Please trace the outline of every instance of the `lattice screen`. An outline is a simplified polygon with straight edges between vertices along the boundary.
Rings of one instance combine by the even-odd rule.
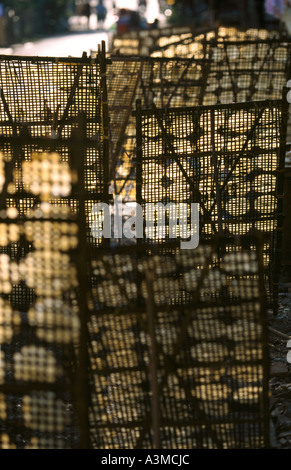
[[[171,250],[172,255],[159,254],[158,247],[152,247],[151,255],[134,249],[112,253],[100,252],[93,265],[95,284],[92,294],[94,300],[89,324],[90,340],[90,370],[91,400],[90,431],[94,448],[125,449],[141,449],[162,448],[166,449],[263,448],[268,447],[268,401],[266,340],[266,321],[262,300],[264,295],[261,261],[256,240],[231,241],[231,251],[227,251],[229,241],[220,239],[211,244],[202,244],[195,250]]]
[[[204,105],[222,103],[240,102],[269,99],[281,99],[283,87],[285,87],[290,74],[291,58],[291,44],[290,40],[269,40],[261,41],[256,41],[242,42],[226,41],[219,41],[211,43],[209,52],[211,61],[208,71],[207,84],[203,101]]]
[[[151,49],[151,55],[155,57],[163,57],[167,58],[176,57],[200,58],[205,55],[205,50],[203,49],[202,42],[210,42],[218,40],[223,42],[242,41],[258,41],[272,40],[276,41],[286,39],[286,35],[283,35],[280,31],[260,29],[253,29],[241,30],[234,28],[219,27],[215,30],[210,30],[201,34],[197,34],[179,35],[174,35],[166,37],[160,37]],[[126,53],[129,54],[129,49]]]
[[[281,101],[272,101],[211,107],[186,108],[183,102],[189,92],[196,96],[203,67],[198,62],[150,60],[140,68],[140,61],[131,61],[129,90],[124,82],[125,62],[112,61],[111,67],[118,66],[121,73],[111,75],[108,98],[104,80],[104,59],[71,59],[9,58],[5,55],[0,62],[0,150],[0,279],[0,448],[70,448],[79,446],[79,431],[89,433],[95,448],[150,448],[158,441],[163,448],[259,448],[268,446],[268,428],[266,378],[266,336],[260,251],[257,240],[232,240],[234,234],[244,235],[252,227],[264,233],[264,274],[268,277],[280,227],[280,203],[284,155],[283,143],[286,114]],[[90,236],[91,208],[95,202],[108,202],[108,136],[117,153],[129,112],[128,95],[132,101],[136,84],[136,72],[141,69],[142,75],[140,94],[150,105],[152,92],[161,106],[181,104],[182,108],[137,111],[137,133],[131,119],[126,130],[129,146],[123,148],[128,160],[121,164],[134,170],[129,149],[137,150],[137,202],[199,202],[201,218],[201,246],[195,251],[173,249],[159,253],[147,242],[143,252],[137,249],[114,254],[96,250],[97,241]],[[90,429],[77,424],[73,397],[76,375],[77,357],[84,345],[90,360]],[[79,310],[81,303],[86,312],[90,308],[88,352],[84,338],[78,343],[84,324]],[[91,244],[90,259],[78,258],[76,251],[87,243]],[[150,358],[155,346],[158,353],[156,366],[149,372]],[[82,131],[76,127],[80,110],[86,113]],[[121,125],[107,126],[108,111]],[[155,410],[161,422],[152,426],[150,413]],[[221,231],[228,237],[216,243],[212,236]],[[123,84],[128,94],[117,97],[119,83]],[[168,241],[155,232],[150,242]],[[156,381],[159,386],[158,397],[149,387]],[[70,166],[79,169],[78,186],[74,186],[77,178]],[[84,217],[80,223],[80,207]]]
[[[115,158],[111,161],[117,161],[116,172],[114,179],[116,192],[125,194],[125,199],[135,199],[134,187],[135,169],[136,139],[135,120],[131,112],[133,98],[140,98],[145,107],[150,106],[153,102],[158,106],[164,107],[202,104],[203,99],[209,61],[190,59],[152,59],[116,57],[111,57],[111,63],[108,67],[108,96],[111,133],[117,135],[119,139],[119,158]],[[125,72],[131,69],[135,67],[135,75],[139,71],[135,91],[133,97],[131,85],[126,76],[126,85],[124,86],[121,70]],[[123,93],[117,93],[121,97],[116,99],[116,93],[109,85],[112,80],[117,91],[120,87]],[[127,127],[122,131],[122,125],[124,121],[123,116],[127,116]],[[118,108],[120,110],[119,117],[117,121]],[[110,78],[111,73],[114,79]],[[117,147],[113,145],[113,150]],[[123,99],[125,103],[121,103]]]
[[[291,62],[291,40],[261,33],[261,37],[255,41],[250,29],[250,34],[243,36],[236,41],[209,39],[212,33],[208,33],[205,41],[203,35],[188,43],[195,48],[188,54],[184,53],[181,47],[186,47],[184,42],[179,45],[176,52],[179,58],[158,58],[159,54],[149,59],[118,57],[113,58],[112,68],[119,64],[134,60],[142,62],[142,69],[141,78],[136,91],[136,98],[141,99],[143,107],[150,107],[153,102],[158,107],[194,106],[198,104],[209,105],[220,103],[225,104],[236,102],[260,101],[266,99],[281,99],[284,87],[289,79]],[[127,184],[135,174],[135,147],[132,138],[135,134],[133,119],[131,118],[125,131],[118,162],[115,183],[117,192],[123,191]],[[129,182],[130,194],[134,193]],[[252,38],[247,40],[242,40],[243,37]]]
[[[86,259],[84,248],[87,244],[98,245],[100,241],[91,236],[91,208],[97,202],[106,202],[108,198],[108,132],[104,53],[96,59],[5,58],[0,62],[1,74],[1,163],[0,260],[1,280],[0,342],[1,346],[0,375],[1,408],[0,425],[0,448],[72,448],[89,445],[87,421],[86,395],[81,387],[86,387],[86,360],[87,345],[83,337],[82,319],[86,317],[87,301],[83,293],[87,284]]]
[[[137,202],[143,205],[146,221],[149,217],[156,226],[145,231],[145,237],[148,241],[169,239],[169,225],[161,229],[158,212],[153,214],[149,203],[188,203],[195,202],[200,204],[200,238],[210,238],[216,233],[232,235],[242,235],[257,229],[265,235],[264,258],[267,279],[271,280],[271,293],[277,281],[277,275],[274,263],[276,249],[280,247],[281,216],[282,190],[282,170],[284,166],[287,113],[282,101],[266,101],[262,102],[205,107],[146,110],[137,109],[138,158],[137,163]]]
[[[185,39],[194,36],[191,32],[191,27],[186,26],[184,27],[170,27],[154,29],[132,31],[124,34],[121,36],[115,35],[112,39],[110,46],[110,52],[114,54],[118,53],[122,55],[141,56],[148,56],[151,50],[161,43],[166,43]]]
[[[110,62],[107,66],[107,83],[108,105],[108,110],[110,118],[109,128],[110,148],[110,156],[111,176],[116,170],[116,166],[121,146],[124,140],[124,136],[127,124],[133,108],[136,95],[136,90],[140,77],[142,62],[138,60],[115,60],[111,58]]]
[[[6,163],[6,176],[0,201],[1,207],[16,206],[20,214],[26,214],[27,210],[32,207],[36,200],[33,186],[31,194],[27,195],[22,173],[22,162],[30,160],[31,154],[43,148],[35,139],[44,137],[56,141],[55,150],[60,153],[63,162],[70,162],[68,147],[62,145],[58,147],[57,139],[61,138],[69,140],[77,125],[77,118],[80,113],[85,113],[84,138],[90,139],[91,145],[85,146],[85,156],[80,154],[84,168],[84,189],[87,194],[87,212],[88,224],[92,206],[96,200],[106,201],[108,190],[108,139],[104,138],[106,131],[104,124],[106,117],[105,83],[101,73],[104,62],[99,56],[95,59],[58,58],[60,59],[44,58],[2,57],[0,63],[0,86],[1,90],[0,103],[0,129],[1,135],[0,148],[3,152]],[[78,195],[71,193],[70,206],[76,211]],[[37,189],[40,184],[42,174],[39,181],[34,183]],[[60,185],[65,184],[65,180],[61,180]]]
[[[203,40],[221,39],[231,41],[278,39],[283,36],[281,32],[274,30],[270,30],[250,28],[246,30],[242,30],[232,27],[204,28],[193,30],[189,27],[167,27],[163,28],[141,31],[132,31],[121,36],[114,36],[109,47],[110,53],[131,56],[141,56],[145,57],[151,54],[156,56],[173,57],[186,56],[191,57],[199,51],[198,43]],[[93,49],[90,53],[94,54]]]
[[[80,325],[78,298],[76,292],[78,286],[77,263],[74,254],[78,246],[79,240],[76,216],[65,201],[59,204],[59,199],[70,194],[75,178],[67,162],[62,162],[60,155],[54,152],[39,152],[32,155],[30,161],[25,160],[20,164],[27,193],[40,198],[40,202],[24,214],[19,214],[15,206],[1,212],[0,231],[1,235],[0,248],[1,285],[0,302],[0,340],[1,346],[0,369],[0,387],[1,405],[0,428],[0,449],[36,449],[73,448],[79,445],[79,435],[74,404],[74,386],[76,370],[77,347],[79,343]]]

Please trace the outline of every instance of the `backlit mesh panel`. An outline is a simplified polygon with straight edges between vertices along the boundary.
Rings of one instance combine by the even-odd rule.
[[[161,108],[181,106],[211,105],[219,103],[258,101],[266,99],[281,99],[283,88],[289,80],[291,60],[291,41],[271,34],[258,34],[259,39],[254,40],[255,34],[251,29],[249,34],[234,36],[236,40],[229,41],[210,39],[212,32],[193,39],[187,39],[188,43],[180,42],[174,55],[180,58],[162,58],[160,54],[154,54],[155,58],[135,60],[142,60],[142,72],[140,82],[136,91],[136,98],[141,98],[143,107],[150,107],[152,103]],[[116,191],[124,191],[124,188],[132,187],[132,183],[127,183],[135,174],[135,167],[134,163],[135,151],[132,142],[134,124],[130,122],[126,130],[120,155],[116,176]],[[113,60],[126,62],[126,58],[119,57]],[[185,46],[190,49],[184,50]]]
[[[160,107],[197,105],[202,103],[205,90],[209,61],[190,59],[179,59],[129,58],[116,56],[111,58],[112,64],[108,66],[108,74],[114,70],[126,70],[136,64],[136,68],[140,67],[141,72],[139,75],[134,98],[140,98],[144,107],[148,107],[153,103]],[[115,190],[117,194],[122,194],[125,200],[135,200],[135,185],[133,181],[135,177],[136,138],[135,119],[129,111],[129,106],[132,101],[131,88],[129,83],[124,90],[127,98],[128,114],[129,120],[120,140],[121,145],[119,157],[117,161],[115,177]],[[121,124],[115,124],[116,103],[112,98],[109,87],[108,95],[110,119],[110,128],[119,131]],[[123,74],[116,74],[115,83],[123,89]],[[109,84],[112,79],[109,77]]]
[[[140,144],[137,163],[137,201],[143,205],[145,219],[150,221],[155,226],[145,230],[145,238],[148,242],[169,240],[169,224],[161,219],[162,214],[152,209],[151,204],[161,203],[165,205],[169,203],[199,203],[200,216],[199,229],[201,238],[208,238],[219,232],[229,235],[242,235],[253,230],[258,230],[264,234],[264,261],[267,279],[271,284],[271,292],[275,288],[277,277],[274,261],[274,257],[281,228],[281,211],[282,171],[285,155],[285,133],[287,117],[286,108],[281,101],[267,101],[261,102],[208,107],[180,108],[164,110],[142,110],[137,107],[137,134]]]
[[[167,38],[160,38],[156,44],[151,50],[150,56],[158,58],[164,57],[165,58],[191,58],[200,59],[205,58],[205,49],[203,46],[202,41],[208,40],[209,41],[216,37],[215,31],[210,31],[210,32],[194,36],[189,34],[183,37],[172,36]]]
[[[190,58],[194,56],[196,59],[202,57],[205,53],[201,43],[206,40],[208,42],[218,40],[226,42],[233,41],[253,41],[278,40],[282,40],[286,38],[280,31],[250,28],[246,30],[241,30],[234,28],[219,27],[219,28],[199,34],[176,35],[170,36],[166,38],[162,37],[157,40],[151,50],[151,55],[157,57],[186,57]]]
[[[96,245],[101,241],[91,236],[91,210],[96,202],[106,202],[108,193],[108,121],[104,54],[99,53],[97,59],[3,58],[1,62],[0,87],[1,114],[0,159],[0,249],[1,290],[0,295],[0,342],[1,346],[0,371],[1,414],[0,419],[0,448],[71,448],[88,446],[86,421],[87,415],[85,403],[86,395],[80,391],[86,384],[80,373],[86,351],[86,343],[78,342],[83,328],[79,312],[86,313],[86,306],[80,293],[86,283],[84,247],[87,242]],[[82,369],[86,376],[86,364]],[[80,412],[80,403],[85,411]]]
[[[204,28],[192,30],[188,25],[181,27],[168,27],[156,29],[133,31],[126,33],[121,36],[114,36],[110,45],[110,53],[132,56],[147,56],[151,53],[156,54],[163,54],[164,57],[173,57],[186,56],[191,57],[198,52],[197,45],[202,39],[221,39],[231,41],[237,41],[252,40],[279,39],[282,35],[281,31],[250,28],[246,30],[242,30],[232,27],[219,27],[215,29]]]
[[[78,226],[76,217],[65,199],[70,195],[75,177],[67,162],[62,162],[60,155],[55,152],[39,152],[31,155],[31,159],[19,162],[22,177],[21,184],[32,199],[37,196],[40,202],[21,214],[12,206],[5,211],[1,210],[0,229],[0,277],[1,281],[0,302],[0,403],[0,449],[50,449],[78,447],[79,437],[76,421],[76,411],[73,405],[77,346],[79,341],[80,320],[76,290],[78,285],[76,260],[74,254],[78,246]]]
[[[49,58],[29,57],[25,58],[2,56],[0,62],[0,131],[1,135],[0,148],[4,154],[3,158],[6,163],[6,176],[0,201],[1,209],[9,206],[16,207],[21,215],[25,215],[38,199],[36,194],[41,183],[45,184],[47,176],[46,170],[40,170],[32,188],[31,193],[27,195],[26,180],[22,175],[23,169],[22,165],[23,161],[29,162],[33,153],[44,149],[37,139],[45,137],[55,142],[55,150],[60,154],[62,162],[71,162],[67,145],[58,145],[57,139],[69,140],[77,125],[77,118],[81,112],[86,115],[84,138],[90,139],[91,145],[86,145],[84,155],[80,154],[76,159],[81,159],[84,170],[83,184],[86,195],[87,217],[88,223],[92,205],[96,201],[105,200],[108,189],[108,156],[106,139],[104,139],[104,124],[106,117],[104,100],[104,79],[101,75],[101,68],[105,66],[98,55],[98,59]],[[70,207],[76,211],[78,206],[78,195],[73,191],[70,196]],[[66,182],[62,176],[58,184],[65,186]]]
[[[256,40],[277,39],[281,38],[285,36],[284,32],[277,30],[259,28],[261,29],[256,28],[240,29],[233,27],[226,27],[220,26],[217,30],[217,39],[221,39],[229,41],[235,41],[242,40],[240,41],[249,40]]]
[[[57,59],[43,58],[26,58],[2,56],[0,63],[1,70],[0,79],[1,94],[0,107],[1,133],[7,136],[17,131],[34,136],[45,136],[52,137],[56,134],[65,138],[71,136],[71,129],[79,112],[84,111],[87,115],[87,137],[96,137],[100,130],[100,94],[100,66],[96,60],[86,59],[61,58]]]
[[[142,99],[143,106],[148,107],[153,103],[158,107],[194,106],[202,103],[203,96],[207,78],[207,72],[210,65],[209,60],[198,60],[194,58],[188,59],[179,58],[171,59],[159,59],[150,58],[142,60],[143,65],[140,84],[137,90],[137,98]]]
[[[114,188],[115,194],[121,195],[124,201],[135,201],[136,197],[136,184],[135,180],[136,174],[135,160],[136,154],[136,147],[135,124],[131,119],[128,124],[121,149],[119,159],[118,157],[114,181]]]
[[[171,27],[143,30],[138,30],[125,33],[120,36],[116,35],[113,37],[110,46],[110,52],[114,54],[118,53],[122,55],[143,56],[148,56],[151,50],[161,43],[164,44],[169,42],[175,42],[186,38],[193,37],[191,31],[191,27],[187,26],[183,26],[181,27]]]
[[[209,43],[210,65],[208,71],[207,82],[203,102],[204,105],[223,103],[240,102],[269,99],[281,99],[282,95],[282,89],[286,84],[290,73],[291,57],[291,41],[286,41],[267,40],[263,41],[240,41],[236,42],[232,41],[220,41]]]
[[[121,54],[131,56],[129,55],[138,56],[140,53],[140,38],[135,35],[133,37],[126,35],[126,37],[119,37],[115,36],[112,41],[111,48],[110,48],[113,52],[114,53],[119,53]],[[91,51],[91,54],[94,54],[94,51]]]
[[[289,77],[291,58],[291,44],[289,39],[263,39],[238,41],[214,40],[208,40],[194,41],[176,46],[175,54],[166,56],[171,57],[175,56],[210,60],[209,67],[205,69],[206,73],[203,78],[206,83],[201,104],[207,105],[220,103],[243,102],[252,100],[273,99],[280,99],[282,95],[282,89],[286,84]],[[154,57],[161,57],[166,55],[154,53]]]
[[[91,437],[94,448],[125,449],[140,448],[149,449],[154,447],[168,449],[197,448],[263,448],[268,446],[268,423],[266,333],[266,320],[261,302],[262,286],[261,264],[256,240],[231,241],[231,250],[227,249],[230,242],[220,239],[214,243],[202,244],[195,250],[172,250],[170,255],[161,255],[153,249],[151,257],[133,248],[113,253],[102,253],[94,260],[94,276],[98,283],[92,292],[91,318],[89,322],[91,407],[90,420]]]
[[[109,124],[110,152],[110,156],[111,170],[114,171],[116,166],[116,162],[124,139],[124,135],[127,123],[132,110],[137,85],[140,78],[140,73],[142,65],[142,62],[137,60],[111,60],[107,67],[107,83],[108,105],[108,110],[110,119]]]

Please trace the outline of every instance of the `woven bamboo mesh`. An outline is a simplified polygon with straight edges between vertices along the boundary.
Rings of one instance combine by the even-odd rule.
[[[115,189],[116,193],[123,191],[126,199],[135,199],[134,188],[135,168],[134,161],[136,154],[136,139],[135,120],[132,115],[133,101],[141,97],[144,106],[148,107],[153,101],[158,106],[182,106],[186,103],[193,105],[199,104],[202,100],[204,86],[203,82],[204,70],[208,61],[173,59],[167,60],[112,57],[111,63],[108,67],[108,96],[111,134],[117,134],[119,138],[118,146],[112,144],[112,160],[116,172],[114,176]],[[127,70],[135,67],[134,95],[126,74],[126,85],[120,77],[120,70]],[[119,85],[124,93],[119,95]],[[121,109],[117,120],[117,109]],[[119,118],[126,115],[126,121]],[[112,77],[116,77],[114,84]],[[120,128],[124,126],[122,134]],[[126,103],[123,106],[121,100]]]
[[[168,449],[260,448],[268,446],[268,392],[265,381],[268,365],[266,350],[266,321],[262,300],[264,293],[261,261],[256,238],[237,242],[235,247],[221,238],[208,244],[201,243],[196,250],[171,250],[171,254],[161,254],[163,247],[151,247],[151,254],[133,247],[119,252],[102,252],[94,262],[94,275],[96,282],[89,326],[90,336],[90,381],[91,393],[90,424],[92,443],[94,448],[127,449],[150,449],[154,447]]]
[[[250,28],[251,29],[243,30],[237,28],[225,27],[218,27],[220,28],[195,33],[182,35],[174,35],[166,37],[160,37],[151,48],[149,52],[152,56],[169,58],[174,57],[186,57],[190,58],[194,56],[199,59],[204,53],[202,43],[219,40],[225,42],[239,41],[241,42],[248,41],[285,40],[287,36],[276,30],[270,30]]]
[[[246,30],[233,27],[219,27],[215,29],[208,27],[196,29],[187,26],[185,27],[168,27],[149,30],[132,31],[122,35],[114,35],[109,46],[111,55],[117,54],[131,56],[147,56],[151,54],[163,54],[164,57],[179,57],[181,52],[183,57],[186,53],[191,58],[197,51],[197,43],[203,39],[209,40],[214,39],[219,39],[231,41],[257,40],[278,39],[283,36],[279,31],[271,30],[250,28]]]
[[[8,206],[16,206],[20,214],[24,214],[35,203],[34,190],[38,192],[41,179],[35,182],[31,195],[26,194],[26,187],[22,175],[21,161],[30,161],[32,153],[39,150],[37,138],[59,139],[57,138],[69,139],[76,128],[76,119],[81,112],[86,113],[85,137],[91,140],[92,145],[85,148],[84,167],[84,189],[87,194],[87,214],[88,220],[95,200],[106,200],[108,189],[106,185],[108,157],[104,151],[102,89],[99,59],[92,60],[84,58],[80,59],[21,58],[15,57],[10,58],[6,56],[0,63],[0,85],[1,91],[0,108],[1,138],[0,147],[4,154],[4,160],[7,164],[7,177],[5,181],[1,198],[2,209]],[[56,144],[55,150],[60,152],[62,162],[69,162],[70,158],[68,148],[64,146],[58,148]],[[69,205],[77,211],[77,195],[71,194]],[[65,186],[65,180],[59,183]]]
[[[152,448],[158,441],[163,448],[257,448],[268,446],[268,427],[266,335],[264,309],[264,284],[274,298],[278,261],[273,265],[275,249],[280,246],[282,179],[286,114],[281,98],[281,89],[289,61],[289,43],[285,41],[238,42],[227,45],[218,40],[205,42],[202,36],[199,41],[205,53],[199,58],[113,58],[107,66],[108,89],[105,85],[104,59],[77,59],[3,58],[0,62],[1,192],[0,235],[2,284],[0,322],[0,427],[2,448],[58,448],[79,446],[80,438],[98,448]],[[98,249],[101,240],[93,238],[91,228],[96,222],[92,209],[95,202],[108,202],[109,175],[114,179],[115,191],[137,201],[145,208],[146,203],[200,203],[200,247],[193,251],[168,248],[168,226],[145,233],[145,246],[114,253]],[[89,357],[89,381],[90,389],[89,426],[73,407],[72,391],[80,351]],[[227,104],[251,95],[257,101],[264,91],[278,101]],[[234,240],[233,235],[245,236],[252,227],[263,233],[262,246],[256,238]],[[75,250],[86,245],[90,256],[75,256]],[[142,100],[135,117],[130,114],[136,97]],[[157,348],[157,365],[150,371],[153,346]],[[79,391],[78,403],[86,402],[87,390]],[[151,410],[158,410],[159,426],[150,417]],[[75,173],[70,168],[79,169],[78,186],[74,186]],[[155,380],[159,385],[157,395],[149,387]],[[240,78],[242,86],[233,86],[233,77]],[[86,112],[85,120],[76,121],[80,111]],[[227,237],[215,242],[217,232]],[[110,148],[110,174],[108,170],[108,144]],[[79,342],[81,328],[87,332]],[[212,106],[202,106],[208,98]],[[157,106],[146,110],[153,102]]]
[[[142,64],[139,60],[116,61],[111,60],[107,67],[107,79],[108,105],[110,117],[109,137],[110,141],[110,174],[114,173],[116,170],[116,165],[120,150],[124,137],[125,130],[133,107],[136,94],[136,90],[140,77]]]
[[[127,61],[140,63],[141,69],[135,95],[136,99],[141,99],[144,107],[150,107],[153,103],[158,107],[175,107],[183,106],[226,104],[236,102],[260,101],[266,99],[282,99],[282,91],[288,80],[289,76],[291,53],[290,40],[265,32],[256,37],[253,30],[249,30],[249,34],[240,32],[241,36],[230,36],[233,40],[225,40],[227,36],[223,35],[210,39],[211,33],[190,40],[188,45],[195,48],[186,54],[180,49],[181,43],[175,46],[178,50],[168,58],[156,52],[152,54],[152,58],[142,58],[112,57],[112,69],[121,67],[121,63],[125,65]],[[123,191],[124,197],[134,198],[131,179],[135,174],[134,162],[136,154],[134,146],[135,125],[133,117],[129,117],[127,126],[119,141],[119,157],[113,160],[118,163],[115,178],[115,189],[116,193]],[[129,191],[125,191],[129,182]],[[128,103],[132,100],[131,94]]]
[[[207,82],[203,103],[204,104],[229,103],[234,102],[256,101],[268,98],[273,99],[280,99],[282,95],[282,89],[287,83],[286,79],[290,70],[290,60],[291,42],[285,41],[265,40],[267,41],[233,42],[213,42],[210,49],[211,64],[208,71]]]
[[[108,156],[106,152],[108,141],[104,124],[106,111],[102,73],[103,61],[90,59],[6,58],[0,62],[1,74],[1,136],[0,141],[1,163],[0,260],[1,282],[0,342],[1,346],[0,371],[1,414],[0,421],[0,448],[34,449],[77,448],[84,445],[84,435],[88,431],[79,410],[86,394],[80,391],[80,370],[87,370],[81,359],[82,351],[87,350],[87,344],[80,339],[82,324],[81,310],[85,316],[86,305],[80,293],[84,288],[87,273],[82,275],[85,259],[83,250],[87,243],[96,246],[101,241],[91,236],[91,209],[97,201],[106,201],[108,196]]]
[[[153,48],[158,47],[162,44],[166,44],[193,37],[192,28],[187,26],[185,27],[169,27],[156,29],[131,31],[121,36],[117,35],[113,36],[110,45],[110,52],[114,54],[141,56],[148,56],[150,52]]]
[[[166,241],[170,237],[168,224],[161,224],[158,211],[152,211],[150,204],[162,203],[166,205],[170,203],[200,203],[200,223],[199,230],[201,238],[210,238],[216,233],[230,235],[242,235],[257,229],[264,234],[264,260],[267,286],[271,300],[273,295],[277,297],[275,286],[278,281],[277,251],[281,230],[281,207],[282,169],[284,168],[285,142],[284,126],[287,120],[286,108],[280,100],[251,103],[213,106],[208,107],[157,109],[153,111],[137,109],[137,134],[142,143],[138,152],[137,167],[137,202],[143,205],[146,219],[151,218],[154,225],[145,231],[145,237],[150,244],[153,240]],[[188,213],[188,231],[192,230],[190,217]]]
[[[39,152],[33,154],[31,160],[23,160],[20,165],[27,193],[33,198],[37,195],[40,201],[22,215],[13,206],[1,211],[0,264],[1,268],[0,319],[0,340],[1,346],[0,369],[1,410],[0,423],[0,449],[39,449],[73,448],[78,446],[79,434],[76,419],[76,410],[73,406],[74,386],[74,375],[76,371],[76,359],[80,325],[78,302],[76,290],[78,282],[76,257],[73,255],[79,243],[77,219],[67,202],[59,203],[63,196],[68,198],[74,183],[74,176],[67,162],[62,162],[59,154],[55,152]]]

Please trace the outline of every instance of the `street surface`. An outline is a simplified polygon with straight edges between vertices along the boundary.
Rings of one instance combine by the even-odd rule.
[[[117,18],[112,7],[112,0],[103,0],[107,10],[107,15],[106,20],[103,26],[99,28],[96,15],[93,11],[91,15],[88,30],[87,19],[84,17],[72,17],[70,20],[70,26],[71,32],[48,38],[14,45],[8,48],[4,48],[0,49],[1,54],[28,56],[40,56],[63,57],[71,56],[76,57],[81,57],[84,50],[89,55],[91,50],[96,50],[98,45],[104,40],[108,45],[109,39],[109,35],[113,33]],[[152,23],[156,18],[163,19],[159,12],[158,0],[147,0],[147,7],[144,13],[145,18],[147,19],[148,23]],[[135,10],[138,4],[138,0],[115,0],[116,11],[120,8],[125,7]],[[97,4],[97,0],[91,0],[91,6],[93,7]]]

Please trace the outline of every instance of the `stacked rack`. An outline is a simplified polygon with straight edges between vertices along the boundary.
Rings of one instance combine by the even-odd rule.
[[[291,59],[291,44],[289,40],[262,30],[261,35],[264,39],[254,39],[254,33],[252,29],[242,37],[242,33],[231,36],[232,40],[222,39],[223,35],[213,38],[214,33],[210,33],[193,38],[187,39],[187,44],[183,43],[183,51],[180,41],[172,45],[173,54],[164,55],[159,52],[153,52],[151,58],[118,56],[112,56],[109,77],[116,74],[123,67],[132,67],[135,62],[139,72],[135,98],[142,99],[142,107],[148,107],[153,103],[160,108],[202,105],[214,105],[220,103],[226,104],[236,102],[258,101],[266,99],[282,99],[282,92],[288,81]],[[118,147],[114,147],[116,152],[112,154],[113,167],[118,166],[115,178],[116,193],[126,188],[126,182],[135,174],[134,163],[136,152],[134,145],[135,125],[133,118],[129,119],[124,131],[120,134]],[[108,96],[111,119],[111,126],[115,126],[114,101],[115,92],[109,91]],[[133,98],[130,89],[124,91],[128,94],[127,117]],[[118,90],[118,81],[114,85]]]
[[[0,215],[1,239],[0,244],[1,286],[0,341],[1,345],[0,372],[1,413],[0,420],[0,448],[75,448],[88,446],[89,438],[87,399],[87,300],[83,293],[87,284],[86,257],[86,244],[98,246],[99,241],[91,235],[90,222],[92,205],[108,199],[108,124],[106,118],[106,91],[104,79],[105,55],[100,53],[97,59],[65,59],[5,57],[0,61],[1,75],[1,102],[0,106],[1,124],[1,210]]]
[[[287,113],[287,106],[280,101],[258,102],[226,105],[144,110],[139,105],[136,112],[138,145],[137,160],[137,202],[143,206],[145,220],[151,219],[152,226],[144,235],[150,242],[157,241],[161,242],[169,239],[169,223],[162,227],[159,219],[163,214],[153,211],[151,204],[187,203],[188,207],[188,218],[187,231],[191,234],[191,202],[200,204],[199,231],[200,239],[208,239],[218,233],[226,236],[243,235],[258,229],[264,236],[264,259],[267,287],[274,310],[277,302],[282,227],[283,171],[284,166]]]
[[[158,52],[184,47],[186,57],[105,57],[105,46],[94,58],[70,59],[0,57],[0,99],[0,183],[3,187],[0,197],[1,295],[0,330],[2,346],[0,360],[0,447],[35,448],[84,447],[105,448],[260,448],[268,446],[268,374],[265,287],[275,311],[280,257],[274,255],[281,247],[283,176],[288,108],[282,90],[290,65],[290,42],[281,38],[223,41],[219,35],[194,38],[191,32],[182,32],[188,37],[164,38]],[[109,182],[113,180],[116,194],[122,194],[131,177],[130,199],[142,205],[145,220],[152,217],[152,227],[133,247],[110,249],[108,241],[94,236],[91,227],[105,227],[105,211],[94,211],[95,203],[109,203]],[[149,214],[147,204],[199,204],[199,247],[185,251],[176,243],[170,246],[168,219],[160,227],[157,213]],[[187,58],[190,44],[201,53]],[[139,98],[135,116],[131,115],[135,99]],[[262,235],[249,233],[254,229]]]
[[[148,246],[121,248],[114,252],[101,252],[94,262],[95,290],[89,325],[90,337],[90,383],[91,391],[90,428],[93,447],[115,449],[198,449],[264,448],[269,446],[268,399],[268,365],[266,319],[264,308],[264,288],[259,239],[242,237],[241,241],[217,238],[208,243],[201,243],[196,250],[171,249],[167,256],[159,245],[148,250]]]

